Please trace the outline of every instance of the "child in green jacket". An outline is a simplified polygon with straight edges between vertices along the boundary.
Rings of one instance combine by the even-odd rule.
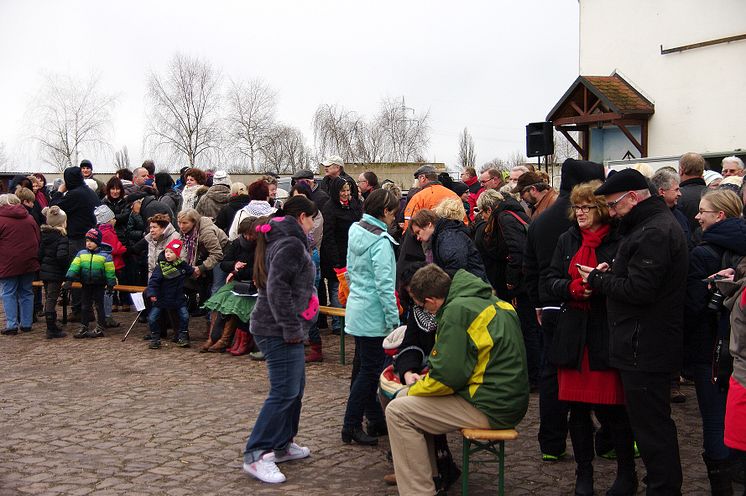
[[[69,289],[73,280],[82,283],[81,300],[81,329],[73,336],[77,338],[89,338],[104,337],[103,330],[105,324],[104,297],[105,290],[112,291],[116,283],[115,268],[110,252],[101,250],[102,234],[96,229],[90,229],[85,236],[86,248],[78,252],[70,266],[65,277],[64,289]],[[97,320],[97,325],[94,330],[89,330],[89,322],[93,320],[92,309],[92,304],[96,306]]]

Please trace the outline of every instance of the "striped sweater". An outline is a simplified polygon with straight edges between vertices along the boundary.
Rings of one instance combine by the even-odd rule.
[[[83,284],[112,285],[116,285],[115,267],[110,252],[106,251],[102,251],[100,247],[93,251],[86,249],[80,250],[75,257],[70,266],[65,277],[66,280],[79,281]]]

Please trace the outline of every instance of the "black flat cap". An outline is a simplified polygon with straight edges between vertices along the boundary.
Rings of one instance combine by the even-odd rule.
[[[437,172],[434,166],[430,165],[423,165],[414,172],[414,178],[418,178],[419,175],[436,173]]]
[[[641,173],[633,169],[625,169],[608,177],[604,184],[594,191],[594,195],[608,195],[621,192],[634,191],[641,190],[649,188],[647,181]]]

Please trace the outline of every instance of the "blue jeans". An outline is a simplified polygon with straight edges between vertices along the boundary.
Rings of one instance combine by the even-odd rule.
[[[730,457],[730,449],[724,445],[724,420],[726,405],[727,392],[721,391],[720,386],[712,384],[711,378],[712,368],[710,364],[702,363],[691,363],[689,368],[694,380],[698,403],[702,419],[704,456],[713,460],[723,460]]]
[[[318,315],[317,315],[310,327],[308,332],[310,344],[318,345],[322,344],[320,333],[318,327]],[[320,276],[320,264],[319,253],[317,249],[314,249],[312,253],[312,259],[316,268],[315,287],[318,288],[321,279]]]
[[[262,407],[248,440],[244,454],[244,461],[249,464],[259,459],[263,454],[273,450],[279,453],[285,451],[298,432],[299,421],[305,384],[305,355],[303,343],[292,344],[286,343],[282,337],[272,336],[255,336],[254,339],[261,352],[265,355],[270,385],[269,394]]]
[[[210,295],[214,295],[226,282],[226,279],[228,274],[221,269],[220,262],[213,267],[212,272],[212,283],[211,288]]]
[[[382,346],[384,337],[364,337],[354,336],[356,349],[360,359],[360,368],[353,381],[348,399],[343,426],[347,430],[362,426],[364,413],[371,424],[380,424],[384,422],[383,412],[377,397],[377,390],[381,373],[383,369],[386,356]]]
[[[168,309],[163,309],[156,306],[153,306],[150,311],[148,319],[149,328],[154,341],[160,341],[161,332],[159,324],[159,319],[162,312]],[[189,313],[186,305],[182,305],[180,308],[175,309],[179,317],[179,331],[178,338],[183,339],[187,338],[189,319]]]
[[[332,279],[327,279],[327,283],[329,295],[329,301],[331,307],[341,308],[338,295],[339,281],[336,277]],[[334,316],[332,319],[332,330],[341,330],[341,322],[340,317]]]
[[[19,329],[19,308],[20,310],[20,327],[29,329],[32,325],[34,299],[32,283],[34,278],[34,272],[30,272],[25,274],[0,279],[0,283],[2,286],[2,295],[3,305],[6,316],[6,329]]]

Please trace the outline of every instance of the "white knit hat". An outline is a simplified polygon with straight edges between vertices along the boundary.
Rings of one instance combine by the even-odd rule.
[[[115,217],[114,212],[106,205],[103,204],[96,207],[94,211],[94,216],[95,214],[97,224],[103,224],[108,222]]]
[[[226,171],[223,170],[219,170],[214,173],[213,178],[213,185],[220,184],[230,186],[231,182],[230,178]]]

